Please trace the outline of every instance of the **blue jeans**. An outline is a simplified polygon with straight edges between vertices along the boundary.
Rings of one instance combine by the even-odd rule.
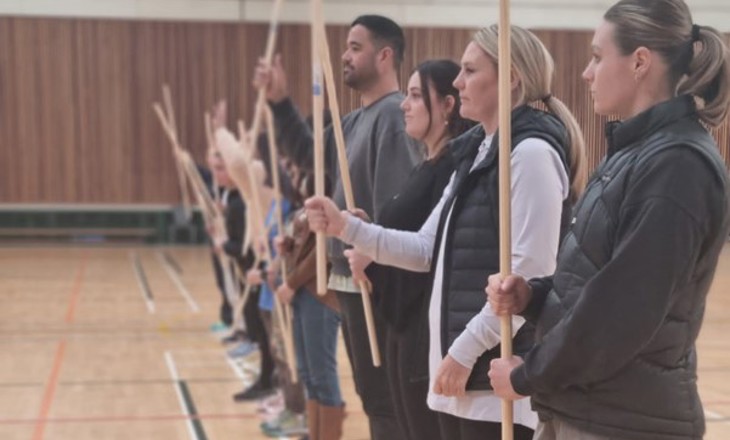
[[[293,326],[299,378],[304,385],[308,399],[314,400],[325,406],[343,406],[339,383],[336,354],[338,331],[340,324],[340,315],[319,301],[305,289],[301,288],[297,292],[292,302],[294,312]]]

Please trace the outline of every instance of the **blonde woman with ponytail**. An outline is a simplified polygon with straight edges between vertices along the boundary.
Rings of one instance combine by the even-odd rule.
[[[536,432],[536,440],[701,439],[705,430],[703,409],[697,390],[697,357],[695,344],[702,322],[707,295],[730,225],[730,185],[726,166],[708,129],[726,120],[730,100],[730,53],[722,35],[712,28],[693,23],[689,8],[683,0],[623,0],[610,7],[594,34],[591,60],[582,76],[590,87],[596,113],[621,117],[607,126],[607,156],[595,172],[574,211],[573,227],[562,243],[554,276],[526,281],[521,277],[489,277],[488,300],[496,314],[520,314],[536,325],[539,338],[533,348],[522,357],[493,361],[489,375],[496,394],[514,400],[530,395],[532,406],[543,416]]]
[[[307,213],[312,229],[337,236],[377,262],[414,271],[431,272],[432,282],[428,306],[429,326],[429,378],[428,407],[437,412],[442,440],[495,440],[501,437],[501,403],[491,390],[487,375],[490,361],[499,357],[499,319],[486,304],[484,292],[487,275],[499,272],[498,175],[498,128],[497,25],[477,31],[461,58],[461,69],[454,83],[462,102],[459,114],[480,124],[449,143],[448,150],[453,157],[455,171],[440,200],[418,232],[398,231],[363,222],[348,213],[338,211],[328,199],[316,198],[307,201]],[[512,188],[513,272],[529,277],[544,276],[553,272],[560,238],[568,229],[572,204],[582,192],[585,180],[584,144],[576,121],[560,100],[552,95],[553,59],[538,38],[527,30],[512,26]],[[526,401],[518,403],[515,410],[515,440],[531,439],[538,419]],[[513,321],[515,353],[524,353],[532,347],[535,329],[519,317]],[[542,101],[548,110],[538,110]]]

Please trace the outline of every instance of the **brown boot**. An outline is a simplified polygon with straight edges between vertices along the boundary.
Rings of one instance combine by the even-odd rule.
[[[309,440],[320,440],[319,424],[320,420],[320,411],[321,405],[315,400],[310,399],[306,401],[306,407],[307,421],[309,433]]]
[[[343,433],[343,423],[345,416],[345,406],[343,405],[338,407],[324,406],[320,405],[319,410],[319,433],[318,440],[341,440]]]

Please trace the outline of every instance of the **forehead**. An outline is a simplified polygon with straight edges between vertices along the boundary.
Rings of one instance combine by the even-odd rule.
[[[408,83],[408,89],[417,88],[415,89],[420,89],[421,87],[421,80],[418,71],[415,71],[410,77]]]
[[[358,44],[362,46],[369,44],[372,44],[371,32],[365,27],[359,24],[351,27],[348,33],[347,44],[349,45],[354,44]]]
[[[467,46],[462,56],[461,60],[462,64],[467,63],[485,63],[490,59],[484,51],[480,48],[478,44],[472,41]]]
[[[614,33],[615,26],[613,23],[603,20],[597,27],[594,33],[594,35],[591,43],[594,48],[599,49],[615,48]]]

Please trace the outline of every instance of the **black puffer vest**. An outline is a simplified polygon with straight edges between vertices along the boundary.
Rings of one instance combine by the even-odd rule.
[[[571,349],[560,353],[560,358],[549,367],[541,361],[531,361],[531,370],[558,389],[553,392],[536,392],[532,397],[532,405],[543,417],[553,415],[591,432],[622,439],[667,440],[701,439],[704,431],[704,416],[696,385],[697,360],[695,342],[701,326],[706,297],[728,230],[728,172],[712,137],[697,119],[694,103],[690,96],[681,96],[660,104],[623,123],[610,123],[607,128],[608,156],[597,169],[575,209],[575,224],[562,242],[552,289],[547,295],[537,323],[537,337],[541,339],[549,332],[557,332]],[[704,235],[700,247],[687,257],[684,244],[697,239],[674,231],[686,231],[671,221],[632,213],[637,209],[627,201],[644,200],[643,207],[658,199],[683,200],[693,201],[694,220]],[[687,191],[692,191],[694,182],[716,182],[701,193],[684,194],[664,187],[660,158],[680,154],[701,158],[705,166],[700,169],[677,166],[682,172],[665,177],[685,180]],[[599,318],[613,312],[616,326],[623,322],[639,339],[652,335],[636,352],[625,353],[624,341]],[[647,230],[672,238],[677,255],[655,255],[651,247],[643,248],[632,243],[652,243]],[[562,385],[552,372],[571,371],[575,368],[584,368],[581,373],[591,380],[582,379],[578,385]],[[570,318],[595,326],[589,335],[577,329],[568,336],[562,321]],[[585,366],[586,350],[576,347],[574,340],[589,338],[592,360],[607,357],[597,366]],[[632,280],[632,304],[616,292],[617,280]],[[638,284],[662,287],[671,276],[672,285],[659,293],[646,289],[634,293]],[[681,262],[670,274],[657,270],[676,260]],[[625,249],[631,249],[631,259],[627,258]],[[581,311],[573,313],[580,301]],[[638,219],[626,220],[630,215],[636,215]]]
[[[499,131],[495,134],[487,156],[470,174],[470,169],[486,134],[480,124],[453,141],[450,147],[455,159],[456,171],[450,196],[443,207],[435,243],[432,261],[437,259],[445,222],[451,211],[451,218],[445,236],[445,248],[443,266],[441,336],[443,357],[454,341],[464,330],[468,322],[485,306],[486,298],[484,290],[487,276],[499,272],[499,201],[498,168]],[[527,138],[539,138],[549,143],[562,159],[567,171],[569,154],[566,128],[555,116],[528,106],[520,106],[512,112],[512,149]],[[489,362],[500,355],[500,345],[479,356],[467,384],[467,390],[491,389],[488,376]],[[527,323],[517,332],[513,342],[513,350],[516,355],[530,350],[534,340],[534,327]],[[570,218],[570,205],[566,200],[560,225],[567,225]]]

